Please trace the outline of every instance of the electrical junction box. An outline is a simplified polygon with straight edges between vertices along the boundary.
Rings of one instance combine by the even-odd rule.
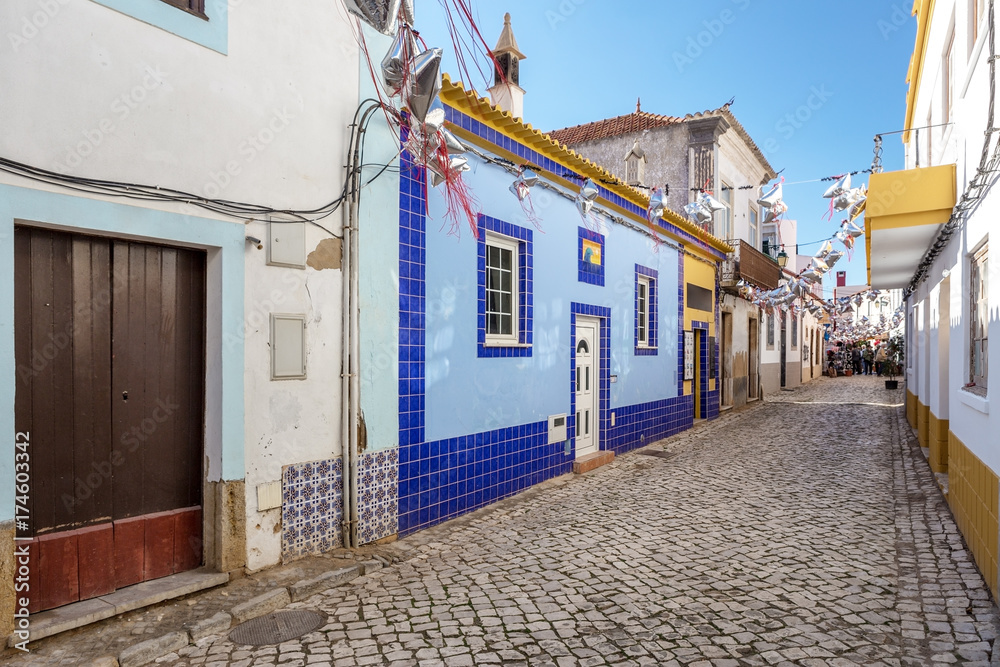
[[[548,443],[557,443],[567,440],[567,414],[561,414],[559,415],[553,415],[548,417]]]
[[[285,223],[271,222],[268,226],[267,263],[271,265],[295,268],[306,268],[305,222],[295,222]]]

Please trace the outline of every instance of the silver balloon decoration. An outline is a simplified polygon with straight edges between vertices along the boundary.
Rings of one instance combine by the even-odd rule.
[[[705,192],[701,192],[698,196],[698,202],[701,204],[713,213],[721,211],[726,209],[726,205],[719,201],[709,194]]]
[[[413,60],[417,53],[417,44],[416,39],[411,30],[398,30],[388,52],[381,62],[382,79],[390,96],[401,95],[412,77],[412,68]]]
[[[772,187],[770,191],[760,197],[757,201],[758,204],[769,209],[783,199],[782,192],[782,183],[779,182]]]
[[[401,20],[411,26],[415,24],[414,4],[413,0],[401,0]]]
[[[516,179],[509,189],[517,197],[519,201],[524,201],[530,196],[530,189],[538,183],[539,177],[532,171],[526,168],[521,171]]]
[[[595,182],[588,178],[583,184],[576,198],[576,206],[581,215],[585,217],[589,214],[599,193],[599,189]]]
[[[712,212],[699,202],[695,201],[685,205],[684,210],[687,216],[699,224],[706,224],[712,220]]]
[[[836,198],[851,189],[851,175],[848,173],[843,176],[839,179],[827,190],[823,196],[825,198]]]
[[[808,268],[802,275],[803,278],[812,282],[817,283],[822,281],[823,274],[814,268]]]
[[[866,199],[865,191],[861,188],[854,188],[843,193],[834,198],[833,203],[834,210],[839,211],[843,211],[853,207],[859,204]]]
[[[441,133],[446,147],[449,154],[458,154],[458,155],[466,153],[468,149],[453,133],[446,129],[441,129]]]
[[[663,190],[658,187],[654,187],[650,196],[649,204],[647,212],[647,217],[650,222],[654,222],[662,217],[666,209],[666,205]]]
[[[390,35],[394,34],[402,0],[345,0],[347,9],[361,18],[367,23],[383,34]],[[410,13],[412,18],[412,1],[410,7]]]
[[[459,156],[450,156],[449,163],[447,169],[447,173],[443,171],[438,163],[432,160],[427,166],[431,174],[431,181],[432,187],[436,187],[447,181],[449,176],[453,177],[458,177],[463,172],[471,170],[467,158]]]
[[[416,56],[413,61],[413,82],[405,103],[410,112],[419,122],[424,123],[441,88],[441,81],[440,72],[442,53],[441,48],[432,48]]]
[[[864,235],[864,230],[856,224],[849,221],[845,221],[842,226],[844,230],[853,237],[858,238]]]
[[[825,262],[831,270],[835,264],[844,256],[843,252],[839,250],[832,250],[826,255]]]
[[[775,221],[788,211],[788,207],[784,202],[779,201],[765,210],[764,224],[768,224]]]

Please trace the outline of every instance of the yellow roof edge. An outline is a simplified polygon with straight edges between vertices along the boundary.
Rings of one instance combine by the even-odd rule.
[[[598,181],[607,189],[643,209],[649,207],[649,197],[624,183],[617,177],[595,163],[526,123],[520,118],[515,118],[508,113],[493,106],[489,100],[477,96],[474,90],[467,92],[461,82],[452,82],[448,74],[443,74],[441,94],[442,101],[468,112],[494,129],[563,165],[568,169]],[[734,251],[733,247],[702,229],[671,209],[667,209],[663,219],[722,253],[728,254]],[[647,223],[644,218],[640,220],[632,213],[611,204],[608,205],[633,218],[633,222]],[[667,236],[678,238],[658,224],[656,229]]]
[[[914,0],[913,13],[918,19],[918,24],[914,48],[907,74],[906,80],[909,85],[906,100],[905,131],[902,136],[902,143],[908,143],[910,136],[909,128],[913,127],[914,120],[916,99],[927,49],[930,26],[936,0]]]

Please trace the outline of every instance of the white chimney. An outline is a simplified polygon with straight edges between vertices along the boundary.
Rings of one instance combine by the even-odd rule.
[[[513,116],[519,118],[523,117],[523,100],[525,92],[519,85],[519,61],[527,58],[519,50],[511,26],[511,18],[510,13],[506,13],[504,19],[504,27],[493,53],[497,63],[497,68],[494,85],[489,90],[493,105],[509,113]]]

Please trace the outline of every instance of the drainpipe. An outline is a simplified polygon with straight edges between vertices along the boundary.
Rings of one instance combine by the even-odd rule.
[[[372,102],[362,115],[359,107],[348,157],[347,202],[342,242],[343,306],[342,376],[342,402],[341,439],[343,454],[343,478],[342,495],[343,517],[342,526],[344,547],[349,548],[358,547],[357,461],[358,457],[358,431],[360,419],[360,323],[358,228],[362,177],[361,155],[367,121],[380,106]]]
[[[344,214],[342,252],[342,321],[341,418],[342,480],[342,522],[343,546],[350,549],[352,541],[352,529],[349,509],[353,494],[353,481],[349,441],[350,426],[352,422],[350,408],[350,362],[351,340],[350,333],[351,291],[350,276],[354,258],[350,250],[352,238],[353,204],[345,207]],[[349,153],[348,168],[348,189],[353,187],[353,162]]]

